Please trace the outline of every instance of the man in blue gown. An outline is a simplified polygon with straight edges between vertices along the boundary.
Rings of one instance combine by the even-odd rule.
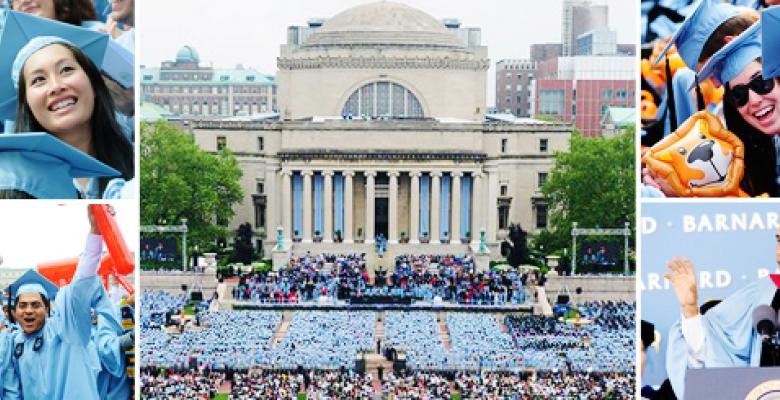
[[[57,292],[57,288],[35,270],[30,270],[10,286],[14,316],[21,329],[15,333],[12,344],[13,364],[21,383],[22,396],[26,400],[86,400],[99,399],[97,387],[97,376],[101,367],[95,351],[89,348],[92,326],[89,306],[98,302],[105,293],[96,275],[102,251],[102,240],[92,213],[88,211],[90,231],[72,283]]]

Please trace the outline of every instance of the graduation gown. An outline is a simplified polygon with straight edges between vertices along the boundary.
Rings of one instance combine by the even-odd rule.
[[[0,330],[0,400],[14,400],[21,399],[20,385],[18,377],[12,362],[13,333],[4,330]]]
[[[29,335],[20,330],[14,334],[12,360],[21,384],[22,395],[25,400],[99,400],[97,388],[97,376],[100,369],[100,362],[94,349],[90,350],[92,320],[89,309],[104,291],[98,277],[92,276],[76,278],[67,286],[60,289],[55,298],[51,313],[40,330]],[[100,259],[102,244],[102,236],[90,235],[79,263],[76,276],[83,270],[96,272]]]
[[[704,368],[760,366],[761,340],[753,327],[752,312],[756,306],[771,303],[777,288],[768,276],[745,286],[702,315],[702,323],[706,342],[705,347]],[[666,362],[667,373],[675,393],[680,399],[684,399],[684,386],[688,360],[688,346],[682,334],[681,322],[679,320],[669,329]]]
[[[115,308],[101,285],[100,291],[102,292],[97,301],[93,306],[97,317],[97,324],[93,330],[92,344],[96,352],[101,365],[101,370],[98,375],[98,392],[101,399],[127,399],[131,397],[132,389],[126,372],[125,353],[120,350],[118,336],[124,333],[122,326],[118,319]]]

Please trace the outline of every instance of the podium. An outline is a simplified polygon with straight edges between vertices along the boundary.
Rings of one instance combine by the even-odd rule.
[[[699,400],[703,399],[712,400],[720,399],[747,400],[780,400],[780,367],[749,368],[723,368],[687,369],[685,384],[685,400]]]

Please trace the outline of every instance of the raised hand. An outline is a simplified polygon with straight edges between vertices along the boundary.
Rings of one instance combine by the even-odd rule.
[[[87,213],[88,219],[90,226],[90,233],[97,235],[101,234],[99,230],[97,222],[93,214],[91,209],[88,204],[87,209]],[[108,204],[107,207],[108,213],[113,216],[115,216],[116,212],[112,205]]]
[[[686,318],[690,318],[699,314],[698,301],[698,292],[694,267],[690,260],[684,257],[682,261],[679,258],[675,257],[667,263],[670,273],[663,275],[672,285],[683,314]]]

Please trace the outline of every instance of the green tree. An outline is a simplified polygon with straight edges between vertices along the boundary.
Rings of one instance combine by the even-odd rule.
[[[240,201],[243,195],[239,182],[242,173],[234,156],[226,148],[215,155],[201,150],[196,144],[192,136],[165,122],[159,121],[151,124],[143,122],[141,129],[141,224],[148,225],[181,224],[181,218],[186,218],[189,229],[188,238],[193,246],[197,244],[201,247],[227,235],[227,225],[234,214],[232,206]]]
[[[575,220],[580,228],[622,228],[625,221],[635,221],[635,140],[632,126],[626,133],[610,137],[589,138],[583,136],[575,130],[571,136],[569,152],[556,152],[555,157],[555,164],[542,190],[547,201],[550,212],[550,229],[541,233],[534,240],[535,245],[542,245],[549,252],[566,248],[571,244],[570,231]],[[632,234],[631,247],[634,244]]]

